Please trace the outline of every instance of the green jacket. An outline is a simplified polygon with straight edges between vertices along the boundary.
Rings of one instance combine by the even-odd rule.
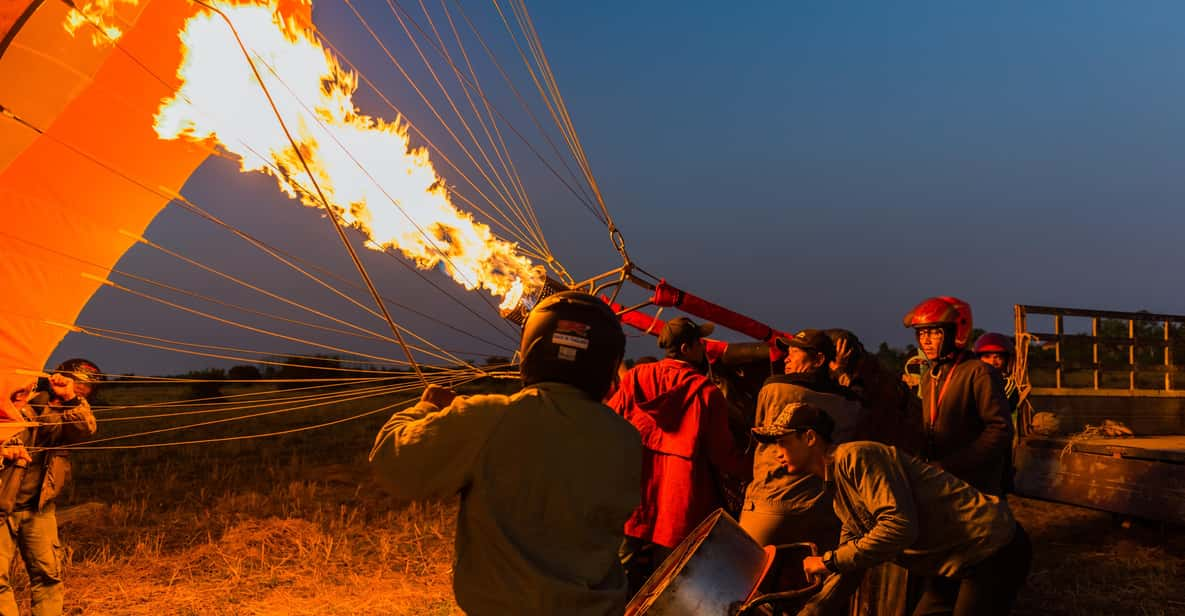
[[[843,524],[839,547],[835,551],[834,565],[840,574],[830,577],[815,601],[828,604],[846,597],[853,590],[864,570],[886,561],[893,561],[912,572],[926,576],[958,577],[999,550],[1011,541],[1016,529],[1016,523],[1006,501],[980,492],[955,476],[886,445],[862,441],[837,445],[827,468],[827,481],[834,489],[834,509]]]
[[[622,614],[626,601],[626,578],[616,555],[624,536],[622,527],[640,500],[642,450],[638,431],[611,410],[570,385],[540,382],[511,396],[491,395],[460,397],[443,410],[424,402],[393,415],[380,432],[370,456],[378,475],[397,497],[411,499],[462,494],[457,530],[454,590],[459,606],[471,615],[552,614],[597,615]]]

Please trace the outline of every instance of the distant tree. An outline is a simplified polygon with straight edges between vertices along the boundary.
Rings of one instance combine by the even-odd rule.
[[[254,365],[245,364],[233,366],[227,371],[227,378],[231,380],[254,380],[262,378],[262,374],[259,368]]]
[[[341,360],[339,356],[323,355],[317,355],[312,357],[305,357],[291,356],[283,358],[284,366],[278,366],[278,370],[274,374],[274,378],[289,381],[280,383],[279,387],[283,389],[294,388],[320,384],[315,381],[322,379],[338,379],[357,375],[341,371]]]
[[[219,382],[226,379],[226,373],[223,369],[212,368],[187,372],[182,378],[192,379],[195,381],[190,384],[190,392],[192,397],[197,398],[216,398],[222,395],[221,390],[223,383]]]
[[[504,356],[494,355],[486,358],[484,365],[487,366],[504,366],[511,363],[511,358]]]

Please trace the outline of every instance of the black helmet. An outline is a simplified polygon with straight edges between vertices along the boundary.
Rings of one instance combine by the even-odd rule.
[[[90,394],[93,395],[97,388],[99,383],[103,380],[103,374],[97,365],[93,362],[89,360],[81,358],[74,358],[62,362],[53,372],[72,378],[77,383],[85,384],[90,387]]]
[[[520,349],[520,371],[524,385],[547,381],[566,383],[580,388],[596,400],[602,399],[609,391],[625,348],[625,337],[618,318],[609,306],[592,295],[575,291],[563,291],[549,296],[537,304],[529,314],[524,324]]]

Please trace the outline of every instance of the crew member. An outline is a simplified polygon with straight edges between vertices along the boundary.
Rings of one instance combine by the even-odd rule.
[[[618,318],[599,298],[570,290],[546,297],[531,311],[524,325],[520,349],[523,389],[513,395],[458,396],[448,389],[429,385],[418,405],[394,414],[379,433],[369,457],[377,473],[395,496],[411,499],[460,494],[453,590],[460,608],[471,615],[622,614],[627,599],[625,575],[618,557],[625,522],[639,502],[641,446],[637,430],[602,404],[624,352],[625,339]]]
[[[802,561],[805,575],[830,575],[822,589],[800,614],[835,613],[855,588],[865,570],[890,560],[924,577],[921,601],[913,614],[952,613],[957,616],[1008,614],[1025,579],[1031,562],[1031,546],[1025,531],[1015,520],[1004,499],[986,495],[951,474],[884,444],[862,441],[835,445],[831,439],[835,424],[824,410],[803,403],[788,404],[770,423],[754,429],[754,437],[775,447],[785,466],[793,472],[808,473],[826,482],[834,494],[834,511],[843,523],[838,547]],[[939,612],[930,609],[936,606],[951,606]]]
[[[985,493],[999,495],[1003,493],[1013,433],[1010,408],[1004,392],[1004,381],[996,370],[975,359],[967,349],[972,327],[971,307],[955,297],[934,297],[923,301],[905,316],[904,325],[915,330],[919,346],[930,364],[919,386],[922,402],[924,440],[921,455],[926,461],[939,466]]]
[[[17,406],[25,420],[39,424],[16,435],[4,448],[5,467],[0,474],[0,513],[5,519],[7,533],[0,529],[0,616],[20,616],[11,583],[12,562],[19,548],[30,581],[32,613],[36,616],[55,616],[62,613],[64,595],[55,502],[70,476],[70,462],[67,451],[57,448],[86,440],[96,432],[96,421],[86,398],[93,395],[103,375],[94,363],[85,359],[71,359],[58,366],[50,376],[27,389],[13,393],[9,401]],[[27,448],[36,448],[30,456]]]
[[[660,361],[636,366],[623,376],[621,387],[607,404],[633,425],[641,436],[643,447],[641,502],[625,525],[626,542],[621,553],[633,585],[637,585],[701,522],[716,509],[724,506],[722,484],[732,478],[747,478],[751,468],[749,461],[733,439],[729,426],[730,408],[723,395],[706,375],[708,366],[704,338],[715,329],[711,323],[697,324],[684,316],[666,322],[657,341],[667,356]]]

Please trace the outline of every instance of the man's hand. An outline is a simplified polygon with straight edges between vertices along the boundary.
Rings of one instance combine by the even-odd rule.
[[[68,402],[72,401],[77,397],[74,380],[61,374],[56,373],[49,376],[49,382],[52,390],[55,397],[63,401]]]
[[[422,394],[421,401],[430,403],[442,409],[450,405],[458,394],[454,391],[450,389],[436,385],[428,385]]]
[[[828,571],[824,564],[822,556],[809,556],[804,559],[802,564],[803,570],[807,577],[822,576],[828,574]]]
[[[850,362],[853,351],[846,337],[840,337],[835,342],[835,358],[830,363],[830,367],[833,371],[844,372],[846,371]]]
[[[17,445],[15,446],[4,446],[0,455],[4,460],[11,461],[20,461],[31,462],[31,456],[23,445]]]

